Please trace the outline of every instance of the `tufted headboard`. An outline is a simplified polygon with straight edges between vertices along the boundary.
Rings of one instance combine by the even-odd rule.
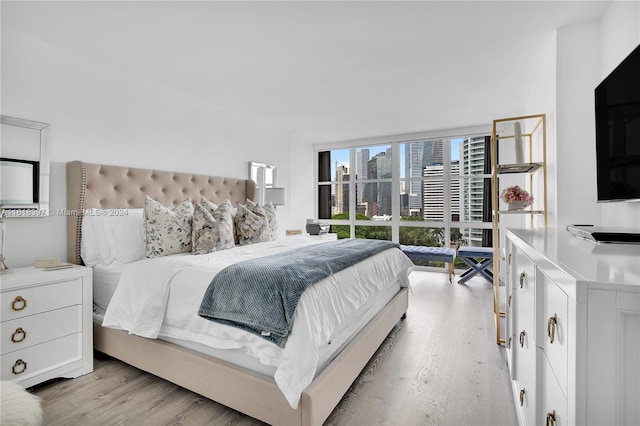
[[[198,202],[202,195],[216,204],[228,199],[234,204],[243,203],[248,199],[253,199],[255,191],[255,184],[252,180],[211,176],[98,164],[90,164],[77,161],[73,161],[66,164],[67,176],[67,208],[70,212],[67,216],[67,246],[68,262],[81,264],[80,249],[83,212],[87,209],[95,208],[104,209],[118,209],[143,208],[146,194],[165,205],[175,205],[190,197],[194,202]]]

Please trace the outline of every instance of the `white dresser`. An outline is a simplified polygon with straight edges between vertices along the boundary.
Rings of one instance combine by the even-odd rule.
[[[640,425],[640,245],[598,245],[572,236],[565,229],[506,230],[504,281],[506,290],[506,353],[519,423],[525,425],[569,425],[578,424],[601,425]]]
[[[90,268],[76,266],[69,269],[46,271],[32,267],[11,269],[11,273],[0,275],[1,357],[0,379],[4,381],[13,381],[28,387],[56,377],[75,377],[91,372],[93,367],[92,302],[92,272]]]

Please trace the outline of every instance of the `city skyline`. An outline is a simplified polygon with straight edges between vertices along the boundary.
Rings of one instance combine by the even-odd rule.
[[[348,169],[350,165],[349,156],[349,149],[336,149],[331,151],[331,176],[336,177],[337,166],[345,165]],[[362,151],[367,150],[369,153],[369,160],[381,152],[385,152],[392,145],[379,145],[375,146],[369,146],[361,148],[357,148],[356,151]],[[451,143],[451,161],[459,161],[459,147],[466,138],[462,137],[463,138],[454,138],[450,139]],[[423,140],[425,141],[408,142],[400,145],[400,158],[405,158],[405,146],[411,144],[422,142],[432,142],[437,140]],[[405,176],[405,165],[401,161],[401,176]]]
[[[444,212],[449,211],[451,222],[482,222],[484,205],[484,177],[470,177],[485,174],[485,136],[463,138],[400,143],[401,186],[400,191],[400,216],[422,217],[426,221],[437,222],[445,220]],[[375,180],[392,178],[392,151],[391,144],[373,147],[356,148],[355,155],[356,177],[352,178],[347,162],[339,163],[339,158],[348,159],[350,150],[335,150],[330,153],[337,170],[331,177],[337,182],[341,182],[332,189],[332,214],[345,213],[349,211],[349,200],[348,181],[356,178],[356,212],[361,213],[375,220],[388,220],[392,217],[391,202],[393,196],[391,182],[376,182]],[[463,237],[470,246],[482,245],[482,229],[470,228],[461,229]],[[444,174],[445,165],[448,161],[451,176],[468,176],[451,179],[451,186],[448,192],[450,198],[445,202],[443,180],[438,178]],[[445,144],[451,142],[450,159],[443,158]],[[361,178],[372,182],[358,182]],[[416,178],[430,178],[425,180],[413,180]]]

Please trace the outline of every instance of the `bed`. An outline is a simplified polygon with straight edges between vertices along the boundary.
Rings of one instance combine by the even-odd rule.
[[[314,375],[310,384],[301,391],[297,403],[292,405],[291,399],[285,396],[268,368],[261,370],[234,360],[234,356],[216,356],[221,352],[203,350],[200,344],[188,344],[168,335],[161,338],[144,338],[121,329],[102,327],[100,318],[94,319],[94,346],[97,350],[269,424],[322,424],[394,326],[405,315],[408,304],[408,290],[398,282],[375,302],[367,306],[367,316],[360,326],[341,335],[344,342],[333,345],[335,353],[321,354],[321,367]],[[222,202],[225,198],[236,204],[253,198],[255,187],[253,181],[247,180],[96,164],[74,161],[67,164],[67,203],[69,211],[85,212],[89,209],[138,209],[143,207],[145,194],[166,205],[174,205],[189,197],[196,201],[203,196],[214,202]],[[82,264],[81,250],[83,214],[68,215],[68,256],[70,262]],[[93,291],[103,307],[108,304],[121,271],[95,268],[93,276],[106,285]],[[283,251],[283,243],[274,242],[264,245],[274,251]],[[296,245],[295,238],[287,237],[284,245]],[[245,248],[238,248],[239,257],[251,251]],[[409,270],[411,262],[407,260],[405,276]]]

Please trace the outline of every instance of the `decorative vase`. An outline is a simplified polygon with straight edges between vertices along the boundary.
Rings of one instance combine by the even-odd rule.
[[[515,163],[519,164],[524,163],[524,146],[522,136],[521,126],[520,122],[515,122],[514,127],[515,161]]]
[[[508,209],[509,211],[514,210],[521,210],[525,208],[526,206],[524,201],[514,201],[510,203],[508,203]]]

